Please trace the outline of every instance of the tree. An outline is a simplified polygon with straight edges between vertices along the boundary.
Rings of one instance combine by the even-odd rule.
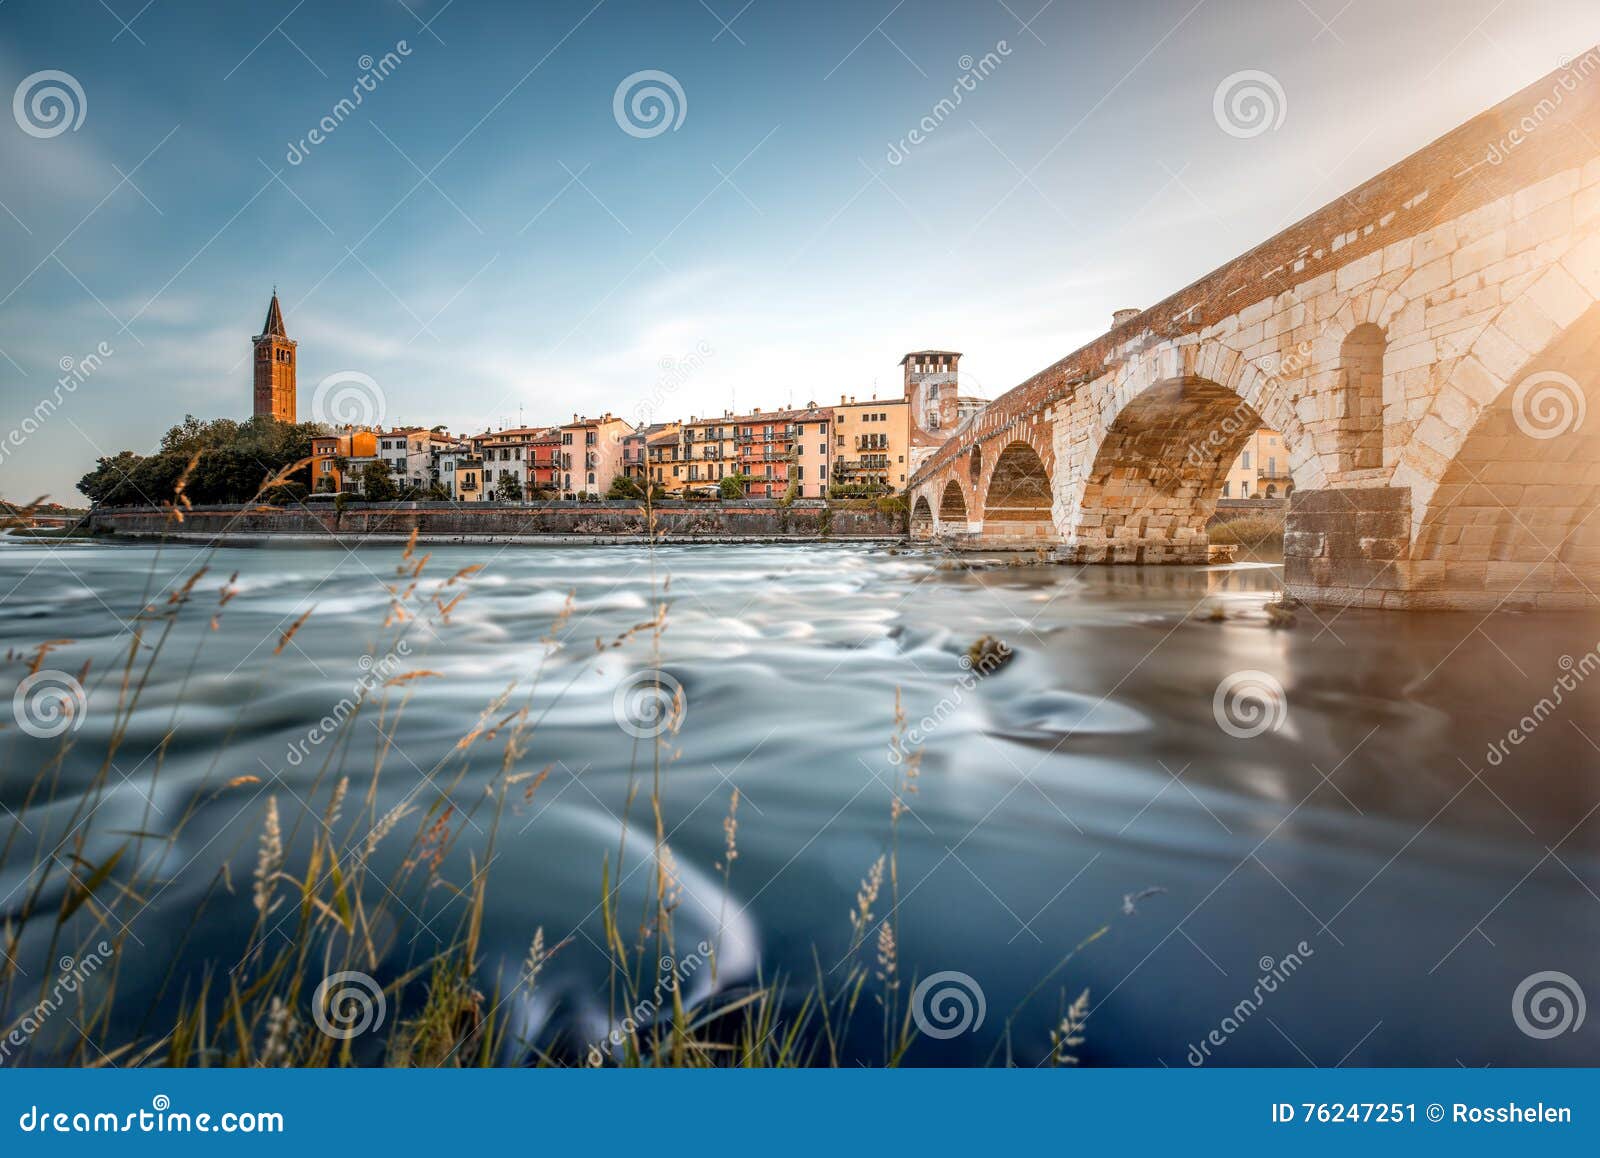
[[[113,456],[99,458],[95,469],[84,475],[77,484],[77,489],[90,499],[91,503],[102,505],[126,505],[143,502],[133,485],[133,476],[143,460],[137,453],[124,450]]]
[[[382,461],[374,461],[364,464],[361,474],[362,492],[369,501],[380,502],[395,501],[399,495],[399,490],[393,479],[390,467]]]
[[[520,480],[514,474],[504,473],[499,478],[494,488],[493,497],[496,502],[521,502],[523,495],[523,488]]]
[[[724,498],[741,498],[745,496],[747,486],[751,480],[749,475],[732,474],[724,477],[719,484],[720,495]]]

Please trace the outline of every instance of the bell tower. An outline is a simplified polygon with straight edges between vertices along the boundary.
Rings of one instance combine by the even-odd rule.
[[[291,425],[297,421],[296,380],[296,343],[287,337],[278,296],[274,288],[262,333],[252,339],[254,347],[254,395],[253,416],[266,416]]]
[[[910,406],[912,427],[939,439],[947,438],[958,424],[958,393],[960,352],[924,350],[909,353],[901,360],[905,382],[905,396]]]

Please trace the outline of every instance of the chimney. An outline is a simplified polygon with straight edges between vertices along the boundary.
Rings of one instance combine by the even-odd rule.
[[[840,402],[841,406],[846,404],[846,396],[841,393]]]
[[[855,397],[851,395],[849,400],[851,404],[855,404]]]
[[[1114,329],[1139,316],[1143,311],[1137,308],[1125,308],[1114,311],[1112,327]]]

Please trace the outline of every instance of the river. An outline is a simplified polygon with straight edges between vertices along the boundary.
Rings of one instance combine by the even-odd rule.
[[[857,889],[891,842],[891,802],[907,749],[921,754],[897,829],[896,965],[903,1007],[917,978],[959,972],[985,1019],[950,1037],[921,1036],[907,1064],[1043,1063],[1064,1006],[1087,989],[1089,1016],[1074,1054],[1086,1065],[1535,1065],[1600,1063],[1594,1032],[1532,1036],[1512,997],[1525,977],[1558,970],[1600,996],[1600,679],[1582,682],[1600,616],[1298,612],[1292,627],[1268,623],[1277,567],[1124,568],[955,564],[934,553],[863,545],[433,548],[411,596],[414,618],[382,627],[397,588],[398,547],[223,549],[13,541],[0,546],[0,622],[9,653],[0,692],[11,697],[37,644],[64,639],[45,666],[87,675],[88,698],[50,802],[27,801],[28,786],[61,744],[6,728],[0,822],[15,844],[0,873],[0,912],[17,921],[32,852],[70,837],[69,809],[107,753],[134,613],[164,602],[204,565],[121,740],[85,858],[96,864],[132,832],[176,834],[154,886],[110,909],[110,930],[127,929],[109,1038],[129,1038],[177,1000],[162,978],[226,977],[254,920],[248,886],[269,795],[291,830],[326,804],[328,754],[367,772],[386,743],[377,810],[447,794],[464,814],[500,768],[501,740],[487,740],[458,768],[457,743],[507,691],[539,719],[520,764],[549,774],[505,819],[485,867],[486,832],[467,823],[442,872],[458,885],[487,870],[480,989],[508,989],[538,927],[558,950],[514,1017],[526,1040],[592,1040],[609,1026],[598,907],[604,860],[632,897],[646,886],[647,836],[620,841],[624,816],[647,819],[629,787],[652,773],[650,723],[617,688],[649,668],[681,686],[681,719],[662,752],[664,818],[683,896],[678,938],[718,944],[718,987],[845,975]],[[385,985],[460,918],[458,893],[403,889],[376,973]],[[390,688],[389,737],[366,709],[322,738],[319,722],[367,678],[429,672]],[[18,962],[34,978],[49,969],[50,903],[19,933]],[[984,634],[1013,648],[1012,661],[979,679],[961,657]],[[871,1061],[881,1029],[863,1017],[847,1052]],[[1564,675],[1577,688],[1506,741]],[[726,860],[726,818],[737,787],[736,859]],[[895,748],[897,694],[916,736]],[[44,1037],[29,1060],[45,1061],[64,1039]],[[1052,974],[1071,948],[1104,926],[1105,933]],[[236,895],[215,895],[224,862]],[[664,603],[662,630],[638,629]],[[874,973],[872,943],[853,957]],[[45,900],[69,887],[58,871]]]

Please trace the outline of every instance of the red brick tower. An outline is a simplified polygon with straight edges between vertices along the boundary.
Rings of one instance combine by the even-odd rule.
[[[254,336],[254,401],[253,414],[257,417],[267,416],[289,424],[297,422],[296,379],[296,343],[287,338],[278,297],[274,290],[261,335]]]

